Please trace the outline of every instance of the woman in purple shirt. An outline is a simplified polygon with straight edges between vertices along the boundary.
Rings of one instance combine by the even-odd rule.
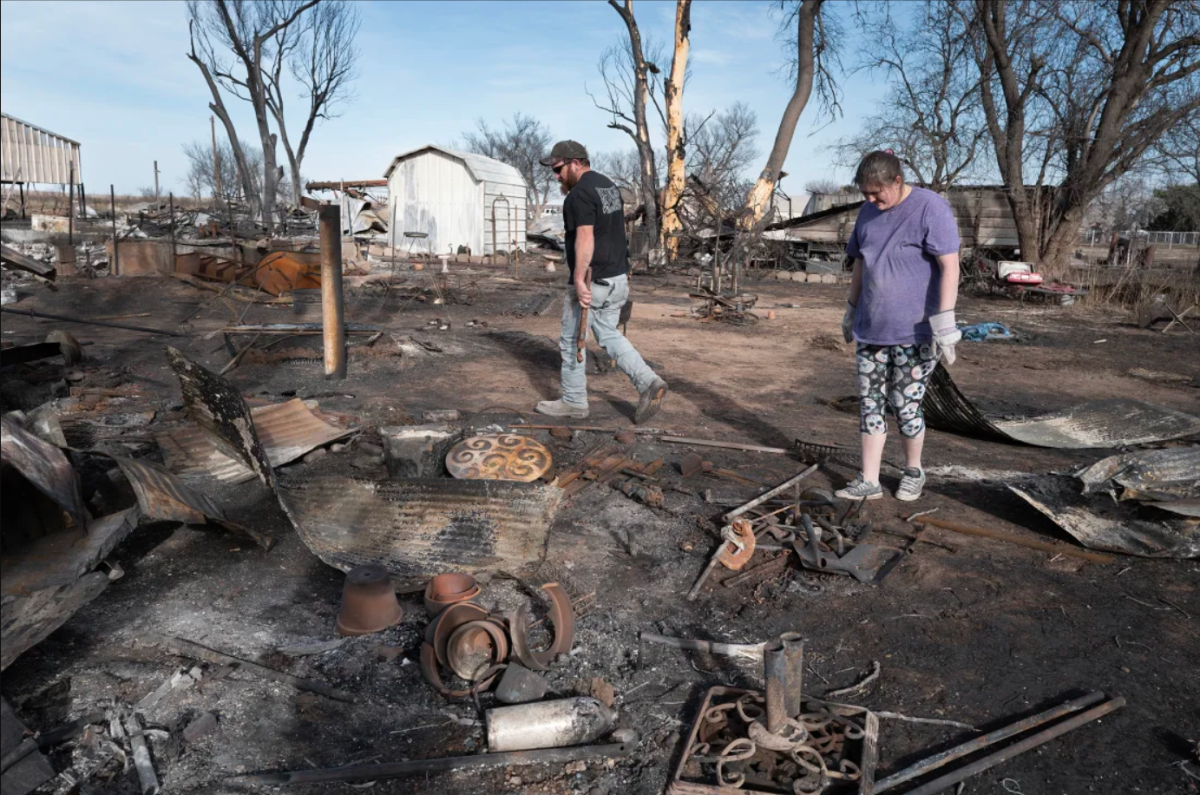
[[[856,341],[856,363],[859,382],[862,473],[836,494],[839,498],[869,500],[884,496],[878,476],[887,432],[885,414],[889,409],[895,416],[901,434],[906,463],[896,497],[907,502],[920,497],[926,479],[921,460],[925,427],[921,406],[927,381],[943,356],[947,365],[954,362],[954,346],[961,336],[956,327],[954,314],[959,278],[959,239],[956,222],[948,202],[933,191],[905,184],[899,159],[888,150],[869,153],[858,166],[855,181],[865,198],[846,252],[854,261],[850,293],[842,327],[846,342]]]

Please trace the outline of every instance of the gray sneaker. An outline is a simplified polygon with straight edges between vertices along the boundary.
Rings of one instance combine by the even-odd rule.
[[[896,499],[903,501],[914,501],[921,497],[926,478],[924,471],[919,468],[904,468],[899,487],[896,493]]]
[[[589,410],[587,406],[580,406],[568,403],[560,399],[552,401],[540,401],[535,408],[536,412],[548,416],[563,418],[583,419],[589,417]]]
[[[668,385],[660,378],[656,378],[640,395],[639,402],[636,410],[634,420],[635,424],[641,424],[654,416],[660,408],[661,402],[668,390]]]
[[[883,497],[883,491],[880,484],[864,481],[861,475],[856,478],[845,487],[835,492],[834,496],[841,499],[864,500],[875,500]]]

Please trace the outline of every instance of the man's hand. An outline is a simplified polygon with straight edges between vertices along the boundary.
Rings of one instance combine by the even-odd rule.
[[[574,285],[576,290],[578,300],[581,307],[586,308],[590,307],[592,297],[592,293],[590,287],[590,269],[581,276],[577,274],[574,281]]]

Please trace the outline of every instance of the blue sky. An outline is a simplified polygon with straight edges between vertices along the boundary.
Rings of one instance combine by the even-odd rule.
[[[428,143],[444,143],[460,138],[481,117],[497,126],[516,110],[539,118],[559,137],[581,140],[594,152],[631,148],[627,135],[607,128],[608,116],[595,108],[585,89],[600,90],[597,62],[604,48],[619,41],[624,23],[603,0],[563,2],[362,2],[361,76],[353,86],[357,99],[341,108],[341,116],[317,126],[302,171],[308,179],[379,178],[395,154]],[[153,184],[153,161],[158,160],[164,191],[184,192],[184,142],[209,138],[209,92],[197,68],[185,57],[188,47],[186,8],[182,2],[24,2],[0,2],[0,95],[4,112],[82,142],[82,172],[90,194],[106,192],[110,182],[122,194]],[[693,6],[692,75],[684,100],[686,112],[709,112],[743,100],[758,114],[763,163],[791,89],[781,68],[786,56],[776,36],[778,13],[775,3],[696,1]],[[790,175],[783,188],[796,193],[807,179],[849,176],[833,165],[824,145],[851,132],[884,96],[885,87],[866,75],[843,77],[844,118],[818,127],[816,105],[811,103],[798,129],[785,168]],[[633,4],[644,36],[671,41],[675,3],[664,0],[639,0]],[[256,139],[252,114],[247,103],[228,98],[241,138]],[[850,4],[836,4],[832,13],[848,15]],[[842,59],[852,66],[856,53],[845,52]],[[297,134],[303,118],[290,122]]]

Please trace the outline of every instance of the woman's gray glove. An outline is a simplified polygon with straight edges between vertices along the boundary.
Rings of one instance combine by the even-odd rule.
[[[855,320],[856,306],[848,302],[841,325],[845,342],[850,343],[854,341],[853,336],[853,328]]]
[[[952,365],[956,359],[955,346],[963,337],[956,325],[955,314],[954,310],[947,310],[930,316],[929,320],[933,335],[933,350],[935,362],[939,356],[944,357],[946,365]]]

